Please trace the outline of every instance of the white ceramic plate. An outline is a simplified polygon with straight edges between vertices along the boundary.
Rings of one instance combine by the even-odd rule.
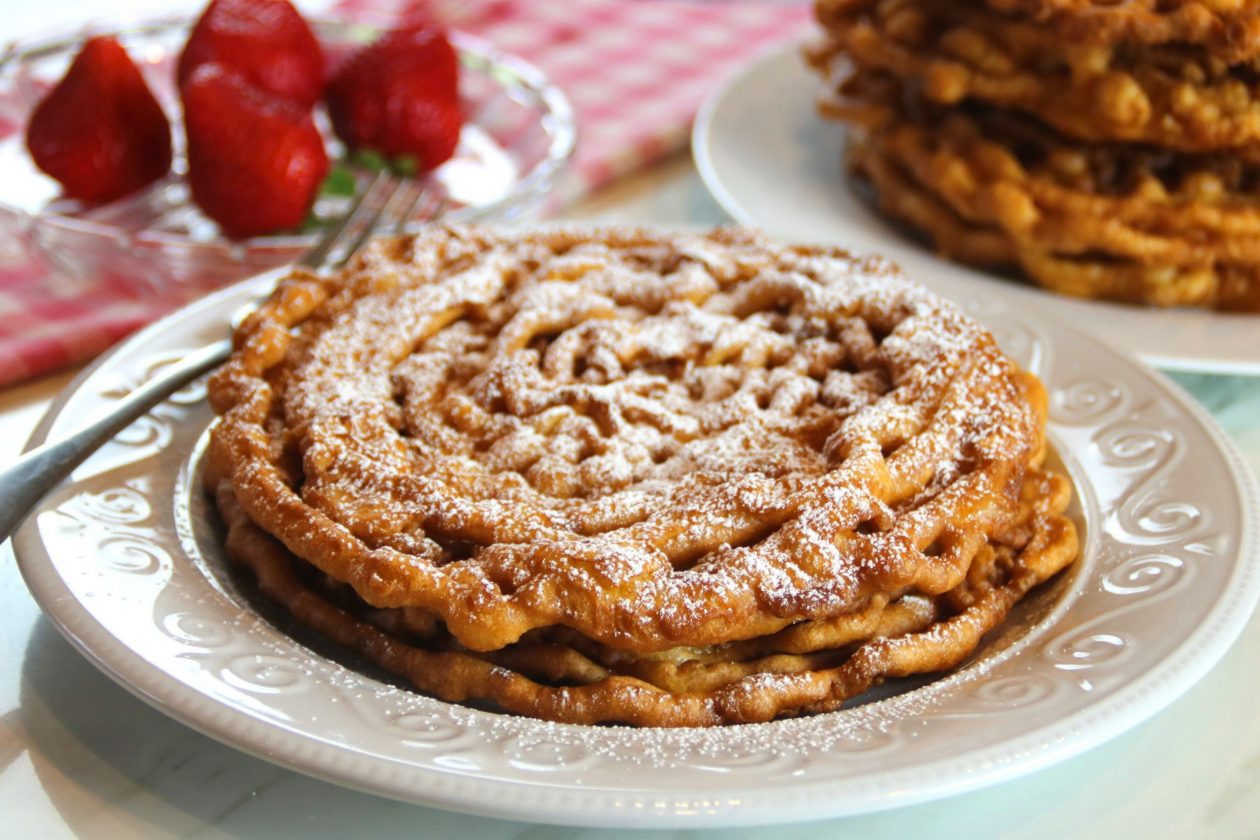
[[[1243,627],[1260,591],[1255,521],[1256,487],[1234,450],[1204,412],[1164,378],[1068,328],[1033,323],[996,297],[973,310],[993,326],[1006,349],[1050,383],[1053,444],[1076,486],[1084,551],[1072,570],[1022,608],[970,664],[947,677],[833,715],[716,730],[643,730],[549,724],[448,705],[388,684],[314,642],[300,643],[272,624],[226,570],[215,523],[196,481],[197,454],[211,415],[196,386],[176,396],[92,457],[40,507],[15,538],[22,573],[48,616],[83,654],[124,686],[166,713],[228,744],[311,775],[391,797],[478,814],[548,822],[619,826],[707,826],[804,820],[895,807],[989,784],[1073,755],[1138,723],[1184,691],[1218,659]],[[229,315],[260,286],[225,289],[142,332],[86,373],[59,399],[35,437],[67,432],[184,350],[221,335]]]
[[[1172,311],[1066,298],[1021,283],[942,260],[877,214],[854,190],[841,165],[844,126],[818,117],[814,106],[818,82],[801,60],[799,47],[792,45],[772,51],[740,72],[710,98],[697,117],[693,137],[693,153],[702,178],[721,206],[737,220],[789,239],[837,244],[861,252],[878,252],[893,258],[912,276],[954,300],[1000,299],[1032,318],[1044,312],[1093,332],[1114,346],[1138,354],[1152,364],[1173,369],[1260,374],[1260,316],[1181,309]]]

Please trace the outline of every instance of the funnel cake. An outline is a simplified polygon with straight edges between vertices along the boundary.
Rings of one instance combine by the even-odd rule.
[[[846,4],[846,15],[835,14],[827,39],[809,58],[826,73],[842,78],[852,67],[888,74],[913,85],[926,102],[951,105],[970,100],[1029,113],[1068,137],[1083,141],[1146,143],[1189,153],[1228,151],[1256,160],[1260,131],[1260,103],[1253,89],[1258,66],[1254,56],[1242,63],[1227,63],[1207,49],[1179,42],[1169,44],[1099,43],[1072,37],[1053,25],[995,13],[978,5],[886,0]]]
[[[940,254],[982,266],[1018,267],[1044,287],[1069,295],[1169,306],[1194,305],[1226,310],[1260,312],[1260,167],[1220,155],[1172,156],[1141,148],[1072,144],[1017,116],[985,111],[932,113],[916,119],[894,111],[854,139],[848,154],[851,167],[870,182],[883,211],[927,235]]]
[[[1254,4],[1237,0],[1044,0],[986,0],[982,3],[948,3],[943,0],[905,0],[904,5],[935,9],[974,9],[981,13],[984,7],[1009,20],[1026,20],[1063,36],[1062,47],[1129,45],[1154,46],[1172,44],[1204,48],[1217,58],[1230,63],[1241,63],[1260,56],[1260,10]],[[815,0],[816,19],[828,30],[843,27],[880,0]]]
[[[980,265],[1013,268],[1046,288],[1070,295],[1160,306],[1195,306],[1260,313],[1260,239],[1255,228],[1260,191],[1260,5],[1216,0],[1105,2],[1101,0],[994,0],[964,4],[927,0],[817,0],[816,12],[825,34],[806,56],[824,78],[819,104],[822,115],[855,125],[849,163],[870,185],[881,210],[927,236],[944,255]]]
[[[238,331],[234,356],[210,381],[211,402],[221,416],[212,432],[207,477],[228,528],[228,552],[256,572],[261,590],[302,621],[442,699],[486,701],[506,711],[567,722],[691,726],[757,721],[829,710],[884,678],[955,667],[1027,591],[1072,561],[1076,551],[1065,478],[1041,470],[1045,397],[1039,383],[1004,357],[984,330],[877,259],[858,259],[834,249],[779,246],[737,229],[685,236],[632,229],[559,228],[527,233],[436,226],[414,237],[381,241],[336,277],[294,272]]]
[[[1071,43],[1110,44],[1119,42],[1142,44],[1183,44],[1203,47],[1222,60],[1234,63],[1244,62],[1260,54],[1260,11],[1254,4],[1239,0],[1102,0],[986,0],[985,6],[999,12],[1025,15],[1063,34]]]

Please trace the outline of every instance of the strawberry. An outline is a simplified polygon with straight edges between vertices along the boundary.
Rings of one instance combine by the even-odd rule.
[[[231,236],[244,237],[295,227],[303,222],[329,166],[323,140],[307,109],[288,99],[277,97],[253,86],[243,75],[214,63],[199,66],[181,87],[188,143],[189,181],[194,201]]]
[[[390,157],[411,156],[420,170],[431,170],[452,156],[457,145],[463,120],[458,94],[458,63],[454,50],[441,29],[420,25],[393,30],[347,57],[334,72],[325,95],[335,132],[351,149],[368,148]]]
[[[37,166],[61,183],[67,196],[94,203],[110,201],[130,193],[162,177],[169,170],[172,156],[170,128],[166,117],[134,63],[116,39],[99,35],[85,42],[66,74],[35,108],[27,127],[26,144]]]
[[[256,86],[275,95],[290,99],[309,109],[319,101],[324,87],[324,62],[320,48],[308,24],[287,0],[212,0],[194,26],[178,62],[177,77],[181,86],[201,64],[216,63],[236,71]]]

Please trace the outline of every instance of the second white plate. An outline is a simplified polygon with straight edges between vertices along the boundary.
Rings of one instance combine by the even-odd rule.
[[[861,252],[879,252],[895,260],[913,277],[960,303],[997,298],[1031,317],[1043,311],[1089,331],[1118,348],[1138,354],[1152,364],[1171,369],[1260,374],[1260,316],[1183,309],[1162,310],[1068,298],[942,260],[878,215],[854,190],[842,167],[843,125],[819,117],[814,106],[818,80],[804,64],[797,45],[777,49],[748,66],[709,99],[696,120],[692,149],[702,178],[723,208],[739,221],[788,239],[836,244]]]

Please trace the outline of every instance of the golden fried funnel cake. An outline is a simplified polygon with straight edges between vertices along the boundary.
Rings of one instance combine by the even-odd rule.
[[[857,133],[849,151],[849,164],[872,184],[882,210],[928,235],[941,254],[983,266],[1016,266],[1042,285],[1065,294],[1165,306],[1193,305],[1228,310],[1260,312],[1260,203],[1256,196],[1260,167],[1225,156],[1167,155],[1139,147],[1070,143],[1021,116],[999,112],[947,110],[912,119],[898,112]]]
[[[1222,61],[1240,63],[1260,56],[1260,8],[1246,0],[1056,0],[986,0],[986,5],[996,11],[1024,15],[1063,35],[1066,43],[1103,44],[1123,43],[1149,45],[1175,44],[1202,47]]]
[[[1039,383],[1004,357],[984,330],[883,263],[831,249],[780,246],[741,230],[676,235],[635,229],[558,228],[526,233],[437,226],[412,238],[381,241],[337,277],[293,273],[238,331],[235,355],[211,380],[211,401],[221,417],[213,430],[207,475],[229,529],[229,552],[257,573],[261,590],[303,621],[445,700],[488,700],[504,710],[562,721],[707,726],[830,709],[883,678],[958,665],[1022,595],[1072,560],[1076,549],[1065,479],[1040,471],[1045,398]]]
[[[819,106],[822,115],[854,125],[848,164],[872,187],[880,210],[928,236],[941,254],[986,267],[1015,269],[1046,288],[1069,295],[1160,306],[1197,306],[1260,313],[1260,55],[1260,4],[1220,0],[988,0],[968,4],[934,0],[816,0],[815,9],[824,32],[805,57],[823,77]]]
[[[913,86],[926,102],[951,105],[971,100],[1030,113],[1071,139],[1102,142],[1140,142],[1191,153],[1227,150],[1256,160],[1260,133],[1260,100],[1253,92],[1257,68],[1255,59],[1229,65],[1216,54],[1180,41],[1172,44],[1094,43],[1074,36],[1051,24],[995,13],[978,4],[903,0],[871,0],[846,4],[846,15],[836,16],[824,45],[811,53],[811,60],[829,75],[844,76],[851,67],[893,75]]]
[[[901,0],[902,7],[981,13],[985,7],[1012,21],[1027,20],[1060,37],[1062,51],[1119,44],[1149,46],[1171,45],[1202,48],[1218,59],[1232,64],[1241,63],[1260,56],[1260,7],[1245,0],[1058,0],[987,0],[983,2],[957,3],[946,0]],[[833,30],[845,27],[879,0],[815,0],[816,17],[825,28]]]

